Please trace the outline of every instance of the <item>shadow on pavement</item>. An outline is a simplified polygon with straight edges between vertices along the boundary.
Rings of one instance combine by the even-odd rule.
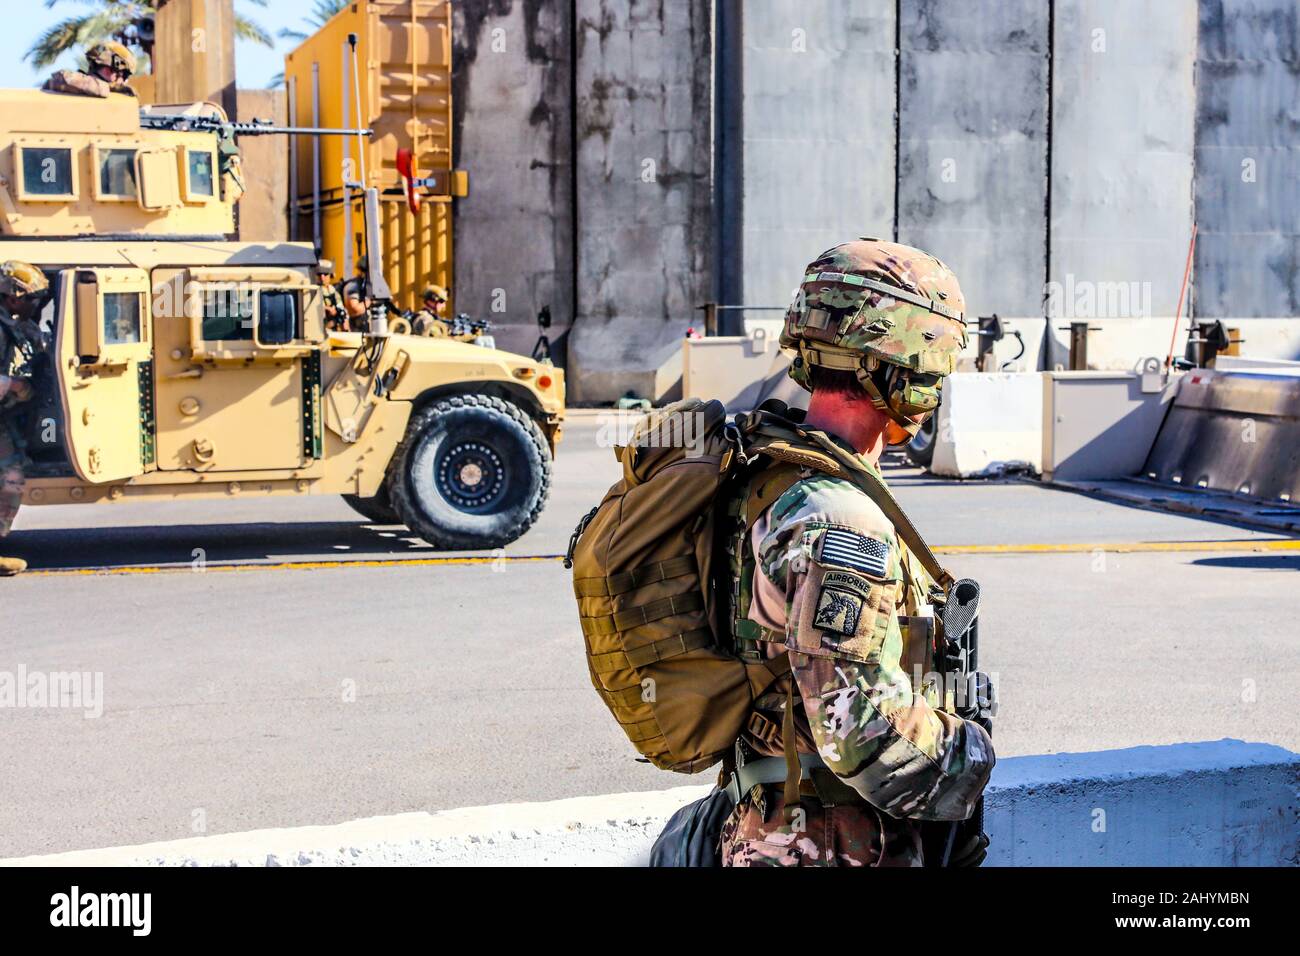
[[[5,553],[26,559],[31,570],[80,568],[116,568],[143,565],[185,565],[201,560],[210,563],[268,562],[282,560],[330,560],[431,557],[446,552],[438,552],[403,526],[382,526],[343,521],[317,522],[216,524],[16,531],[5,541]]]
[[[1261,570],[1300,570],[1300,555],[1274,554],[1252,555],[1228,556],[1199,559],[1191,563],[1198,566]]]

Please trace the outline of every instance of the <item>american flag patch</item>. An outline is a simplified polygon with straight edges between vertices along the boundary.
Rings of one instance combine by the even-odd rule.
[[[887,542],[842,529],[830,528],[823,533],[820,557],[822,563],[854,569],[872,577],[885,578],[890,548]]]

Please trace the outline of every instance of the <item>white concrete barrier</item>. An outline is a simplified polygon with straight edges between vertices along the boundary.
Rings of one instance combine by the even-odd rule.
[[[936,474],[951,477],[973,477],[995,475],[1013,468],[1025,468],[1036,473],[1042,470],[1043,392],[1041,373],[971,373],[952,374],[945,380],[943,399],[936,422],[934,455],[929,469]]]
[[[1276,746],[1224,741],[1098,752],[1011,758],[999,762],[987,793],[986,825],[992,840],[988,865],[1098,865],[1121,866],[1296,865],[1300,860],[1300,756]],[[708,791],[707,785],[666,790],[377,817],[335,825],[255,831],[141,845],[4,860],[3,865],[531,865],[536,866],[645,865],[653,841],[672,812]]]

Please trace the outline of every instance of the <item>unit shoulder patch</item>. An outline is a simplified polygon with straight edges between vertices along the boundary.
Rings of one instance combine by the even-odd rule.
[[[828,586],[824,584],[819,594],[817,607],[814,619],[814,627],[824,631],[832,631],[845,635],[855,634],[862,613],[864,598],[854,591]]]

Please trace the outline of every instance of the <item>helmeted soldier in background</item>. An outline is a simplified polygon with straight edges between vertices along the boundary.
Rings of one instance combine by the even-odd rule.
[[[371,304],[367,260],[363,257],[357,257],[356,274],[342,285],[341,294],[347,319],[347,328],[352,331],[366,331],[368,327],[368,311]]]
[[[448,300],[447,290],[441,286],[432,283],[424,289],[422,296],[422,307],[412,318],[412,333],[418,335],[441,338],[450,335],[450,324],[442,313]]]
[[[334,281],[334,266],[331,260],[321,259],[316,266],[315,273],[322,292],[325,326],[329,331],[341,331],[346,329],[347,317],[342,297]]]
[[[14,407],[33,398],[33,365],[36,352],[42,348],[42,336],[36,322],[49,293],[49,283],[43,272],[31,264],[15,260],[0,263],[0,539],[8,534],[20,506],[25,482],[24,468],[27,460],[13,413]],[[14,575],[25,569],[26,563],[20,559],[0,557],[0,576]]]
[[[721,831],[723,865],[922,865],[922,821],[954,821],[969,818],[995,762],[991,739],[983,727],[944,710],[941,688],[913,685],[910,672],[917,641],[908,641],[907,624],[929,611],[931,581],[878,503],[848,479],[805,469],[746,530],[743,521],[731,544],[733,571],[739,580],[733,612],[736,649],[743,659],[773,659],[788,650],[791,674],[758,698],[738,748],[737,805]],[[833,247],[807,266],[796,300],[787,313],[780,345],[798,351],[790,375],[812,395],[803,427],[827,433],[879,477],[878,460],[885,446],[905,443],[937,406],[939,389],[966,340],[963,297],[955,276],[938,260],[916,248],[865,238]],[[987,843],[977,833],[951,849],[950,864],[979,863]],[[778,782],[796,750],[805,767],[795,803]],[[781,764],[776,773],[758,774],[763,760]],[[796,747],[785,750],[791,730]]]
[[[61,70],[51,75],[42,88],[47,91],[106,98],[112,93],[136,96],[127,82],[137,69],[136,58],[124,44],[112,40],[96,43],[87,50],[85,55],[87,70]]]

